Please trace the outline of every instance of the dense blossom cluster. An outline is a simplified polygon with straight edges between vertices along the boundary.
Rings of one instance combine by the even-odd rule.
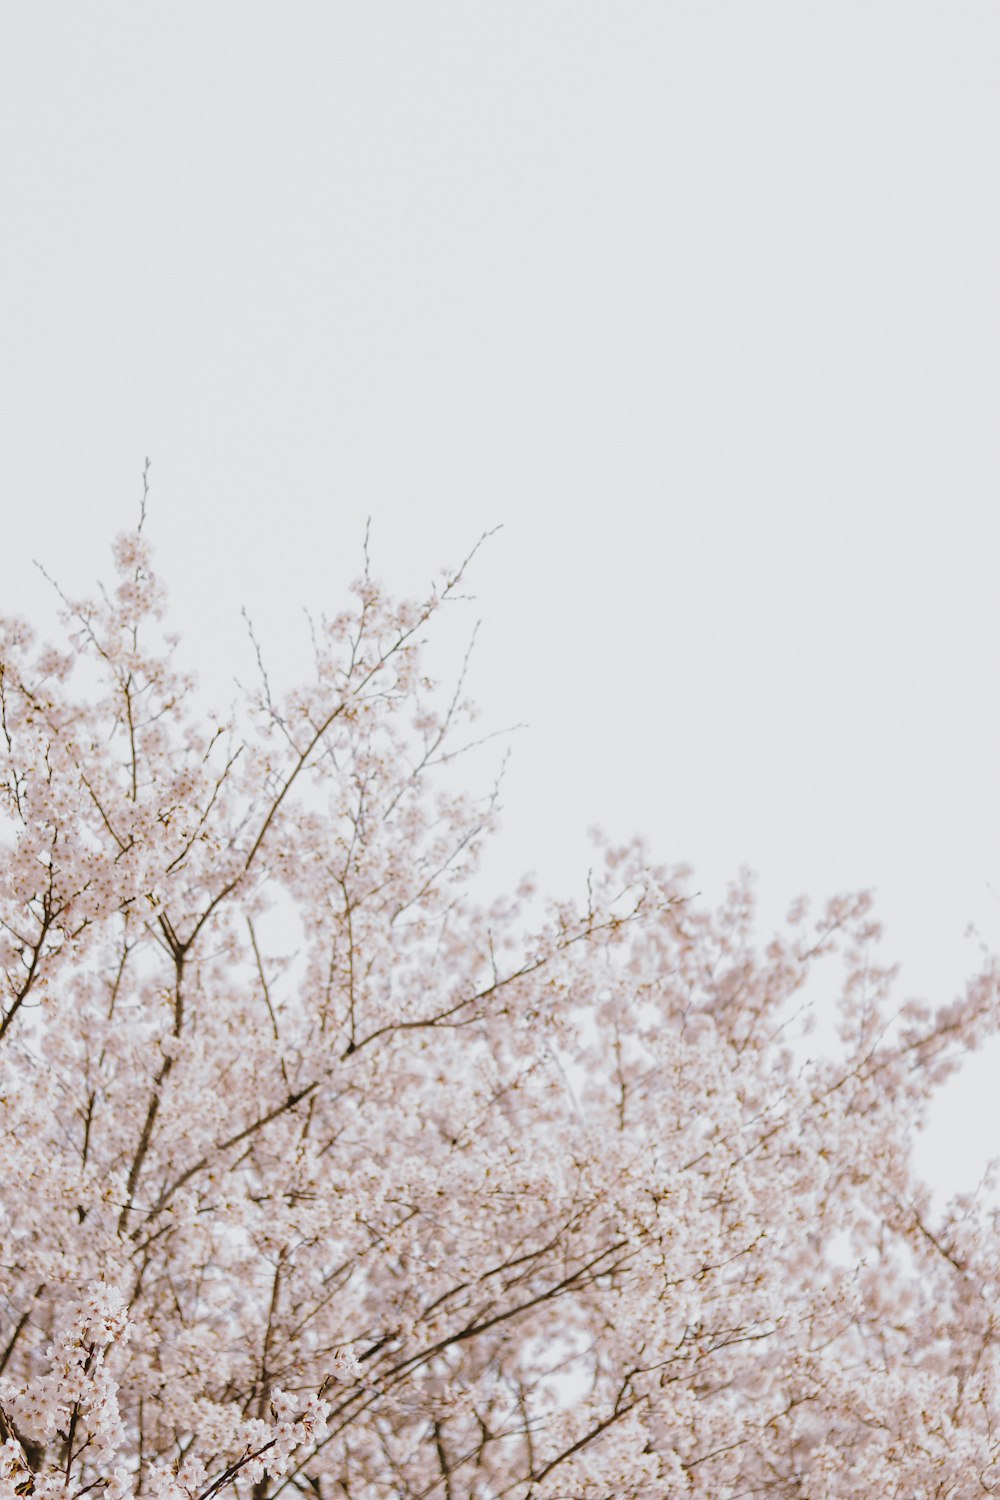
[[[969,1497],[1000,1492],[1000,1366],[994,1329],[1000,1243],[986,1209],[963,1200],[934,1220],[908,1154],[933,1087],[997,1024],[998,974],[988,967],[950,1007],[893,1011],[865,897],[794,911],[785,934],[758,950],[746,884],[716,913],[699,909],[682,870],[652,866],[640,845],[604,849],[579,901],[542,904],[529,886],[488,906],[473,900],[471,878],[496,810],[447,789],[468,711],[460,693],[442,705],[421,671],[421,637],[461,576],[446,578],[424,603],[395,606],[366,574],[350,611],[315,625],[311,680],[279,695],[267,678],[231,713],[206,717],[159,624],[163,605],[141,526],[115,545],[116,584],[93,601],[66,602],[66,647],[37,647],[23,622],[0,621],[0,1500],[16,1495],[203,1500],[229,1492],[365,1500],[622,1500],[626,1497]],[[796,1030],[796,999],[819,964],[840,1022],[828,1055],[809,1055]]]

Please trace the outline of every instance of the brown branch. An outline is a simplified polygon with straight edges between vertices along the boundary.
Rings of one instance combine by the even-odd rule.
[[[589,1432],[565,1449],[540,1470],[530,1473],[523,1482],[538,1484],[559,1465],[592,1442],[610,1427],[634,1410],[645,1397],[639,1397],[628,1405],[615,1410],[606,1418],[594,1426]],[[532,1492],[528,1491],[528,1500]]]
[[[163,1087],[173,1067],[174,1055],[172,1050],[163,1060],[155,1078],[140,1139],[133,1159],[126,1186],[126,1200],[118,1220],[117,1235],[122,1236],[132,1206],[139,1179],[152,1138],[153,1129],[159,1111]],[[183,981],[183,953],[178,951],[175,955],[175,984],[173,1038],[178,1040],[182,1030],[184,1018]]]

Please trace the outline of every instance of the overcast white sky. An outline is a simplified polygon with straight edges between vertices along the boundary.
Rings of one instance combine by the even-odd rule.
[[[659,858],[691,861],[713,894],[742,862],[757,868],[767,923],[795,896],[874,885],[905,992],[947,999],[978,958],[962,934],[969,919],[1000,949],[1000,834],[997,600],[1000,355],[1000,10],[987,3],[499,3],[5,3],[0,32],[2,191],[2,609],[39,613],[38,556],[74,590],[102,568],[110,536],[134,519],[143,457],[154,460],[151,532],[204,678],[220,685],[249,669],[239,611],[246,603],[275,663],[301,650],[300,606],[339,608],[370,513],[376,569],[407,593],[502,521],[474,574],[482,632],[472,683],[491,726],[526,719],[508,777],[498,871],[535,867],[549,885],[579,885],[589,824],[648,836]],[[1000,1140],[992,1057],[941,1111],[927,1159],[939,1183],[966,1183]]]

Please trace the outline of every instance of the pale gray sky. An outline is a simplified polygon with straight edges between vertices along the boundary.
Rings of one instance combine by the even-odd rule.
[[[338,608],[370,512],[376,568],[407,592],[502,521],[474,576],[484,626],[472,683],[491,725],[527,719],[508,777],[498,870],[530,866],[565,888],[587,864],[586,826],[647,834],[658,857],[691,861],[713,893],[742,862],[757,868],[768,921],[794,896],[874,884],[906,992],[946,998],[977,959],[961,934],[969,918],[1000,949],[1000,833],[997,603],[1000,356],[1000,10],[986,3],[464,3],[8,3],[0,36],[3,180],[1,445],[5,609],[38,612],[42,586],[27,561],[38,555],[73,589],[93,579],[113,533],[133,519],[143,457],[154,459],[151,532],[205,678],[222,683],[248,667],[238,608],[247,603],[275,661],[301,648],[299,605]],[[965,1183],[978,1152],[1000,1149],[1000,1118],[985,1088],[951,1091],[932,1170]]]

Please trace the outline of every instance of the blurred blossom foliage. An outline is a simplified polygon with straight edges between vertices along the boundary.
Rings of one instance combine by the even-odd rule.
[[[0,1500],[17,1495],[202,1500],[228,1493],[364,1500],[620,1500],[624,1497],[971,1497],[1000,1492],[997,1299],[1000,1241],[986,1202],[967,1196],[934,1217],[909,1149],[936,1086],[998,1026],[998,970],[989,964],[943,1009],[894,1006],[867,895],[795,906],[783,934],[756,944],[750,882],[738,881],[720,911],[700,907],[685,868],[655,865],[642,844],[603,844],[578,900],[544,899],[527,880],[507,899],[475,899],[477,862],[497,816],[497,790],[477,800],[455,788],[451,761],[476,737],[463,687],[441,694],[421,663],[426,634],[461,589],[464,565],[416,602],[394,603],[365,568],[348,610],[313,624],[310,674],[291,690],[272,686],[258,648],[255,684],[230,711],[205,714],[165,615],[145,533],[142,522],[114,543],[114,580],[90,599],[65,598],[62,642],[37,645],[26,622],[0,620],[0,1155]],[[821,1056],[811,1052],[799,1007],[806,982],[837,1023]]]

